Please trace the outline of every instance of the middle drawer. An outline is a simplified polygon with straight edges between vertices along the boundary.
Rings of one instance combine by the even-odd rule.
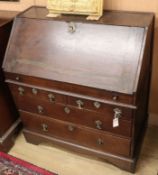
[[[115,108],[119,108],[119,110],[121,113],[121,118],[125,120],[132,120],[133,116],[133,109],[127,107],[120,106],[120,102],[119,104],[101,100],[100,99],[92,98],[88,96],[83,96],[78,94],[74,94],[62,91],[58,91],[54,89],[49,90],[45,88],[38,87],[32,86],[25,84],[15,84],[10,82],[8,83],[14,97],[17,98],[22,98],[29,97],[47,102],[59,104],[68,105],[72,106],[80,110],[80,109],[84,109],[99,113],[105,114],[108,115],[113,115],[114,111]]]

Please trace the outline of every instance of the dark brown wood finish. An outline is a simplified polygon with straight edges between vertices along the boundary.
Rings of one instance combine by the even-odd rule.
[[[41,78],[33,77],[19,74],[11,73],[6,72],[5,76],[8,83],[9,82],[15,81],[25,84],[29,84],[38,87],[46,88],[56,90],[64,91],[66,93],[70,93],[72,97],[74,93],[75,95],[73,96],[80,96],[82,99],[82,95],[86,96],[92,99],[92,97],[93,97],[99,100],[99,99],[103,101],[104,102],[108,101],[108,103],[115,104],[122,106],[127,106],[130,108],[136,108],[135,103],[135,97],[134,99],[133,95],[129,95],[116,92],[109,91],[103,90],[98,90],[94,88],[90,88],[85,86],[76,85],[68,83],[64,83],[64,86],[62,82],[50,80],[46,80]]]
[[[16,26],[14,26],[14,34],[11,39],[12,45],[8,48],[5,71],[10,72],[18,73],[31,76],[40,77],[46,79],[53,80],[86,86],[98,89],[104,89],[110,91],[115,91],[127,94],[132,94],[136,92],[139,72],[140,70],[138,65],[142,62],[141,51],[142,53],[142,43],[146,35],[146,31],[144,28],[106,25],[98,25],[83,23],[75,23],[76,29],[75,33],[68,32],[71,23],[60,21],[52,21],[44,20],[41,24],[41,20],[31,19],[26,19],[16,18]],[[21,32],[25,33],[22,38],[18,36]],[[44,36],[38,34],[46,31]],[[111,52],[111,48],[115,49],[115,52]],[[96,39],[94,34],[97,30]],[[48,48],[44,46],[48,44]],[[43,50],[42,54],[39,50]],[[31,31],[33,28],[37,29]],[[111,35],[108,35],[110,31]],[[135,47],[136,43],[138,47]],[[7,63],[8,59],[10,63]],[[18,50],[15,48],[18,47]]]
[[[76,16],[64,15],[58,18],[46,18],[47,10],[41,7],[32,7],[22,13],[16,18],[3,65],[6,79],[22,118],[24,125],[24,134],[27,140],[32,143],[37,144],[48,141],[53,143],[76,151],[85,153],[102,158],[128,171],[134,172],[136,165],[137,156],[139,146],[143,137],[142,133],[145,127],[145,121],[147,121],[147,106],[148,102],[151,55],[153,22],[154,15],[150,13],[122,12],[116,11],[105,11],[103,17],[98,21],[86,21],[84,16]],[[75,27],[75,31],[71,33],[71,28],[72,22]],[[116,123],[118,118],[118,126],[114,126],[114,120]]]
[[[61,149],[65,149],[68,150],[68,149],[76,153],[80,153],[84,155],[83,156],[87,155],[92,157],[93,156],[97,157],[104,161],[106,161],[115,165],[125,170],[133,172],[135,171],[135,159],[133,158],[129,158],[121,156],[117,156],[117,155],[106,152],[99,151],[95,149],[92,149],[68,142],[61,139],[59,139],[41,134],[30,130],[24,129],[23,131],[25,135],[25,137],[27,141],[36,145],[37,145],[44,142],[43,141],[49,144],[49,143],[53,143],[53,146],[57,146],[59,149],[59,145]]]
[[[9,86],[10,88],[16,104],[19,108],[20,109],[43,115],[62,120],[72,122],[77,124],[81,124],[85,126],[91,127],[96,129],[108,131],[112,133],[120,134],[123,136],[130,137],[131,135],[131,128],[132,116],[133,110],[132,110],[128,108],[123,108],[119,106],[111,105],[102,103],[102,105],[98,110],[93,104],[96,102],[83,99],[82,101],[84,102],[85,106],[81,107],[81,108],[77,106],[72,106],[69,102],[69,96],[63,95],[62,96],[58,90],[58,94],[51,91],[45,91],[38,88],[33,87],[29,86],[23,86],[16,84],[11,84],[10,82]],[[114,109],[115,110],[115,109],[119,108],[122,112],[120,120],[120,126],[116,128],[113,128]],[[20,89],[22,88],[23,92],[21,95]],[[53,98],[49,98],[51,97],[48,95],[53,95]],[[97,124],[100,123],[100,126]]]
[[[4,82],[4,75],[1,68],[0,68],[0,150],[3,151],[7,152],[13,145],[13,134],[16,132],[18,124],[19,124],[18,115],[11,95],[7,86]],[[10,33],[12,27],[12,23],[13,17],[18,13],[16,12],[12,12],[0,11],[0,67],[2,66],[4,55],[8,41]]]
[[[106,103],[101,103],[100,101],[96,101],[96,99],[92,100],[87,100],[86,97],[88,96],[82,96],[82,98],[78,97],[73,97],[68,94],[67,94],[62,91],[54,91],[52,90],[48,91],[45,89],[38,87],[16,83],[15,82],[7,81],[11,90],[12,93],[13,91],[13,95],[16,100],[17,107],[18,106],[23,106],[24,103],[25,107],[29,102],[29,100],[31,104],[33,104],[36,100],[38,104],[41,101],[41,103],[45,103],[46,102],[53,106],[53,105],[60,104],[66,106],[68,105],[69,106],[79,109],[85,109],[90,111],[99,113],[109,115],[112,117],[114,116],[114,111],[117,107],[118,108],[121,110],[121,118],[125,120],[131,120],[133,115],[134,109],[120,106],[119,104],[111,104],[111,106],[108,102]],[[82,104],[80,105],[79,103],[83,103],[83,106]],[[31,99],[33,100],[30,101],[30,98]],[[22,89],[22,94],[21,92]],[[26,101],[25,103],[23,102]]]
[[[153,13],[144,12],[140,13],[141,12],[117,11],[104,11],[104,15],[102,17],[99,21],[88,21],[87,22],[86,17],[78,15],[70,15],[72,16],[66,15],[62,15],[62,16],[57,18],[53,18],[53,20],[70,21],[76,21],[90,23],[95,23],[111,25],[127,26],[142,27],[149,26],[153,17]],[[49,18],[47,17],[48,11],[46,8],[40,7],[31,7],[24,12],[18,15],[23,18],[41,19],[48,20],[52,20],[52,18]]]
[[[148,122],[148,115],[149,117],[148,110],[149,97],[150,89],[150,81],[152,69],[152,59],[151,59],[153,55],[153,45],[154,27],[154,17],[153,20],[151,24],[149,25],[148,30],[147,37],[147,41],[145,45],[144,60],[143,64],[142,65],[141,74],[139,84],[139,88],[137,91],[137,98],[138,110],[135,111],[135,115],[136,115],[134,122],[135,122],[133,132],[134,138],[133,143],[134,141],[133,148],[134,154],[139,154],[140,150],[135,148],[140,147],[139,143],[140,141],[140,137],[142,140],[144,135],[142,131],[146,129]],[[146,94],[145,96],[143,95]]]

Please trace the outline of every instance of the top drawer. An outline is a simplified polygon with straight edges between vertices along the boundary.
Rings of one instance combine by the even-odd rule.
[[[40,101],[44,101],[52,103],[67,104],[67,96],[53,91],[54,92],[45,89],[45,90],[38,88],[34,87],[36,86],[25,85],[9,83],[9,86],[11,90],[15,97],[16,98],[21,97],[25,97],[38,100]]]
[[[69,96],[75,96],[73,97],[80,98],[85,97],[85,99],[89,99],[86,97],[91,97],[91,99],[99,99],[104,102],[110,104],[108,103],[113,104],[117,106],[127,107],[135,109],[135,96],[133,95],[129,95],[116,92],[112,92],[104,90],[94,89],[96,88],[91,88],[83,86],[55,81],[47,80],[41,78],[33,77],[28,76],[19,74],[11,73],[7,73],[9,72],[5,73],[6,81],[7,82],[13,84],[23,84],[29,85],[32,87],[41,87],[41,89],[44,89],[48,91],[53,89],[53,90],[58,92],[58,91],[63,94],[67,94]],[[72,101],[74,100],[73,98]]]
[[[40,78],[29,76],[13,73],[6,72],[5,75],[7,83],[8,82],[14,82],[15,84],[20,83],[28,84],[32,86],[37,86],[55,90],[62,91],[70,93],[79,94],[79,95],[88,96],[101,99],[112,103],[126,105],[133,106],[135,103],[135,96],[133,95],[129,95],[116,92],[112,92],[104,90],[92,88],[84,86],[62,82],[50,80],[47,79],[47,80]]]

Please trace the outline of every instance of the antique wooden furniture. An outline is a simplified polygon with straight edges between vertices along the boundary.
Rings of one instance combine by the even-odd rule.
[[[19,123],[18,117],[13,100],[9,90],[7,86],[4,82],[4,75],[2,71],[2,68],[0,68],[0,151],[4,151],[6,152],[10,149],[14,142],[13,141],[14,134],[17,129],[17,127]],[[11,30],[13,17],[18,13],[16,12],[12,12],[0,11],[0,66],[2,66],[3,59],[10,33]]]
[[[20,113],[24,126],[23,131],[27,141],[35,144],[39,144],[48,141],[61,146],[75,151],[92,155],[102,158],[118,166],[123,169],[133,172],[135,168],[135,165],[148,116],[147,110],[151,67],[152,40],[153,22],[153,14],[149,13],[141,13],[105,11],[103,17],[98,21],[86,21],[85,17],[81,16],[64,16],[52,19],[46,18],[47,10],[41,7],[32,7],[21,14],[14,20],[14,25],[3,65],[6,79]]]

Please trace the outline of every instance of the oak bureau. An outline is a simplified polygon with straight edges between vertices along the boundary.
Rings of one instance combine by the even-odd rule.
[[[65,15],[57,18],[47,18],[48,11],[43,7],[32,7],[27,10],[16,17],[3,64],[3,68],[6,80],[10,88],[24,125],[23,132],[27,141],[35,144],[39,144],[45,142],[50,142],[54,144],[77,152],[95,156],[103,159],[119,167],[128,171],[134,172],[136,163],[148,116],[148,99],[150,82],[154,15],[151,13],[142,13],[111,11],[105,11],[103,17],[98,21],[87,21],[86,17]]]

